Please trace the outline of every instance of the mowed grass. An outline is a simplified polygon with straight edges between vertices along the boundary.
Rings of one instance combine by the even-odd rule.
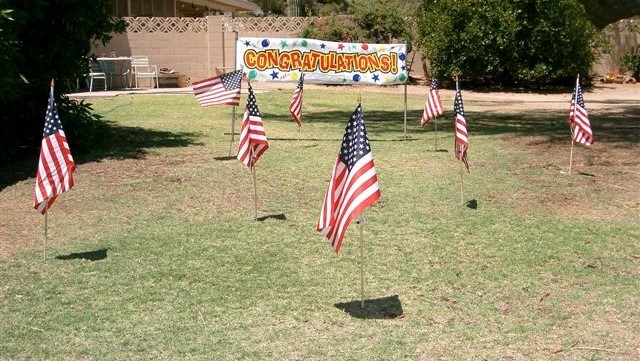
[[[200,108],[190,95],[125,96],[92,101],[97,112],[110,122],[93,154],[78,157],[75,189],[61,196],[48,217],[48,255],[43,261],[43,218],[30,209],[34,178],[12,184],[0,192],[8,244],[30,238],[33,245],[4,259],[0,266],[0,360],[448,360],[513,359],[628,360],[640,358],[640,217],[638,210],[638,163],[599,163],[597,154],[577,147],[572,177],[560,172],[568,166],[567,112],[528,111],[529,124],[518,114],[474,110],[474,101],[465,101],[471,142],[469,153],[471,173],[464,173],[464,203],[460,191],[460,167],[452,155],[451,111],[439,121],[437,152],[433,125],[418,127],[424,94],[408,95],[408,140],[403,137],[403,95],[399,92],[362,92],[364,113],[383,195],[377,204],[365,212],[365,309],[360,309],[359,229],[352,223],[338,256],[314,227],[347,119],[355,107],[359,92],[329,87],[305,90],[303,125],[299,132],[287,113],[291,89],[256,93],[271,146],[257,164],[258,221],[254,220],[254,193],[251,172],[235,159],[238,134],[230,150],[231,107]],[[637,154],[637,139],[602,139],[600,149],[619,149]],[[602,112],[600,129],[605,133],[617,125]],[[536,123],[544,135],[536,136]],[[452,109],[451,96],[444,105]]]

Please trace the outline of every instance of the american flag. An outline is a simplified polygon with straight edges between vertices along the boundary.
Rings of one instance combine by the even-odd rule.
[[[315,228],[329,239],[335,252],[338,253],[347,229],[352,219],[356,217],[380,197],[380,191],[372,154],[363,116],[361,103],[358,105],[346,126],[339,155],[336,160],[317,224]]]
[[[421,123],[421,127],[428,123],[430,119],[436,118],[438,116],[443,115],[444,111],[438,88],[438,82],[436,78],[432,78],[430,90],[427,96],[426,102],[422,116]]]
[[[193,83],[193,91],[196,98],[200,105],[204,107],[216,105],[226,105],[239,106],[241,87],[241,82],[243,75],[242,70],[236,70],[236,71],[201,80]]]
[[[267,150],[269,146],[262,120],[254,93],[249,83],[247,103],[244,114],[239,142],[237,159],[251,169],[258,160],[261,155]]]
[[[52,85],[45,117],[45,122],[37,173],[33,206],[40,213],[45,214],[55,201],[58,195],[72,188],[73,186],[73,173],[76,167],[67,142],[57,110],[54,100],[54,91]]]
[[[304,73],[302,73],[298,82],[290,103],[289,110],[293,118],[298,126],[299,127],[301,126],[302,104],[303,87],[304,77]]]
[[[576,81],[576,87],[572,96],[569,118],[571,129],[571,134],[572,140],[590,147],[594,141],[589,119],[587,111],[584,103],[582,91],[579,82],[579,77]]]
[[[456,81],[456,91],[454,103],[454,110],[455,116],[454,120],[455,126],[455,145],[454,150],[456,158],[464,163],[468,171],[469,167],[467,157],[467,151],[469,144],[467,130],[467,124],[464,115],[464,111],[461,93]]]

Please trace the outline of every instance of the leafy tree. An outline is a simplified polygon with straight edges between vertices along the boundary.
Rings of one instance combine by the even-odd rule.
[[[286,0],[252,0],[252,2],[256,3],[261,9],[265,15],[285,15],[286,10],[287,2]]]
[[[506,85],[544,85],[563,82],[574,78],[577,73],[587,75],[594,59],[591,47],[595,32],[580,6],[573,0],[524,0],[516,2],[505,0],[442,0],[438,1],[424,1],[418,12],[418,42],[423,53],[430,63],[434,74],[442,78],[459,75],[472,81]]]
[[[398,39],[405,39],[410,37],[406,21],[403,18],[402,13],[398,11],[397,2],[386,0],[354,0],[353,5],[353,13],[356,19],[357,24],[363,29],[367,40],[371,42],[388,43]]]
[[[296,13],[299,13],[299,16],[309,16],[326,15],[343,12],[348,8],[349,0],[250,0],[258,5],[259,5],[264,14],[280,16],[290,14],[291,7],[296,7]]]
[[[19,89],[18,85],[27,81],[21,77],[17,62],[11,61],[20,57],[18,49],[19,43],[15,35],[7,31],[14,22],[12,15],[13,11],[8,9],[0,10],[0,43],[3,49],[0,53],[0,72],[3,76],[0,79],[0,103],[8,103],[14,100],[18,95],[17,89]]]
[[[622,55],[621,60],[623,68],[624,69],[631,72],[633,76],[637,78],[640,77],[640,50],[636,49],[631,49],[626,53]]]
[[[403,12],[399,10],[399,0],[353,0],[348,10],[352,17],[334,13],[319,19],[302,31],[301,36],[333,41],[370,42],[388,43],[394,41],[403,41],[412,39],[410,27],[403,17]]]
[[[75,82],[87,71],[86,57],[91,48],[91,41],[108,42],[113,32],[123,32],[126,25],[123,21],[110,17],[109,0],[29,0],[0,0],[0,9],[11,10],[0,17],[0,45],[3,49],[1,69],[5,72],[0,80],[0,162],[10,160],[17,153],[17,149],[37,150],[40,142],[49,87],[52,79],[56,81],[56,95],[60,113],[71,144],[77,139],[73,136],[82,133],[82,127],[95,120],[87,104],[70,101],[62,94],[75,86]]]

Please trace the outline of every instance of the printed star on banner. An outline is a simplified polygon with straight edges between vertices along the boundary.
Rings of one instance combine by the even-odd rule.
[[[293,81],[297,81],[299,77],[299,73],[293,73],[291,74],[291,78]]]
[[[278,78],[278,71],[277,73],[274,69],[271,74],[270,74],[272,78],[272,80],[273,80]]]
[[[378,82],[380,79],[379,80],[379,76],[378,74],[374,74],[372,79],[373,79],[374,82]]]
[[[402,65],[401,68],[402,71],[405,71],[406,70],[406,66],[404,65]]]
[[[283,49],[287,47],[287,43],[286,40],[282,40],[280,43],[280,45],[282,48]]]
[[[345,47],[341,42],[338,46],[338,49],[342,51]]]
[[[321,49],[325,49],[326,48],[326,44],[323,43],[320,45]]]
[[[387,50],[386,47],[387,46],[382,45],[384,46],[380,46],[378,50],[383,52]]]
[[[248,40],[244,42],[245,46],[248,47],[250,46],[250,42]]]

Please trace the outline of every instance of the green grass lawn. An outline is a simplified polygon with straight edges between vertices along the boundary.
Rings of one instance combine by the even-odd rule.
[[[594,151],[576,148],[574,176],[560,173],[568,164],[567,112],[529,111],[526,123],[520,115],[499,110],[489,111],[472,101],[464,101],[470,134],[469,173],[464,174],[465,205],[461,204],[459,163],[453,159],[452,112],[438,121],[439,151],[434,151],[434,126],[418,127],[424,95],[410,93],[408,139],[403,138],[403,95],[399,93],[362,93],[363,107],[383,197],[364,214],[366,309],[360,309],[359,231],[352,223],[338,256],[314,228],[346,121],[356,105],[357,93],[331,88],[306,90],[302,128],[298,132],[288,113],[289,90],[256,94],[271,146],[257,164],[258,221],[253,220],[253,185],[250,170],[229,156],[231,107],[200,108],[191,95],[124,96],[90,101],[109,124],[92,153],[79,156],[74,190],[59,197],[48,218],[48,257],[43,261],[43,218],[30,208],[34,178],[19,181],[0,191],[0,202],[7,204],[0,216],[11,236],[5,243],[30,238],[34,245],[5,258],[0,265],[0,360],[550,360],[628,360],[640,358],[640,217],[638,210],[638,163],[603,162],[602,154],[638,154],[638,141],[616,136],[615,127],[623,120],[637,136],[637,121],[594,112],[596,132],[607,133]],[[452,99],[445,99],[446,109],[452,109]]]

